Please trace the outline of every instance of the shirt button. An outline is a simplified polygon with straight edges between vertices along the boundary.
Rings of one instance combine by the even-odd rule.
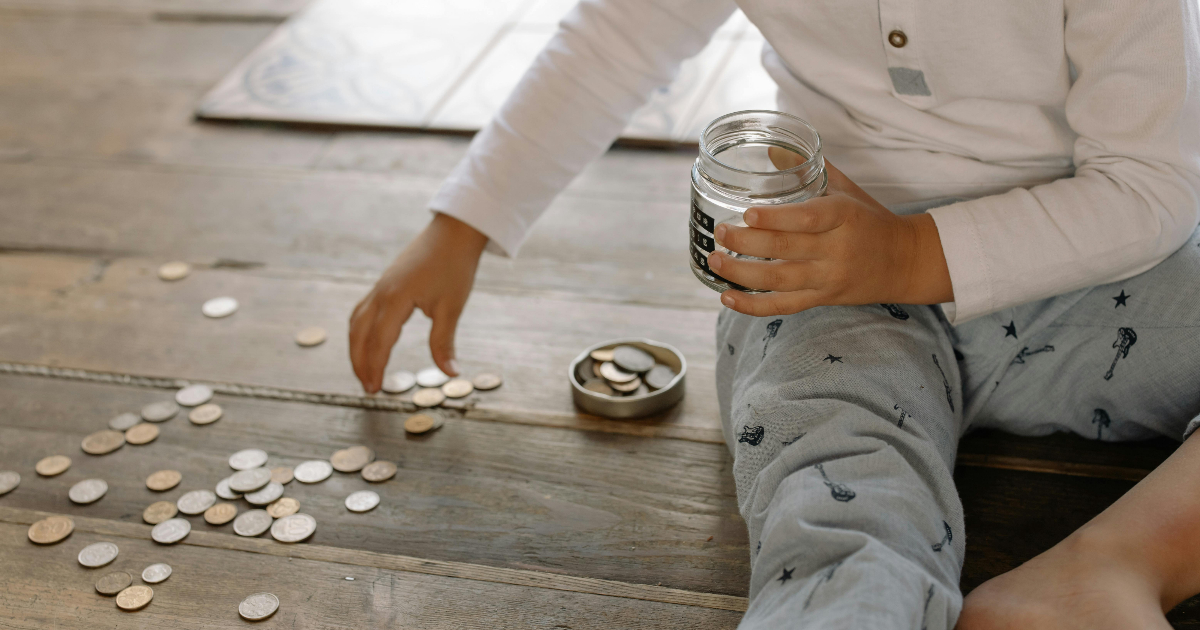
[[[907,35],[902,31],[898,30],[894,30],[889,33],[888,38],[889,43],[894,47],[901,48],[905,46],[907,42]]]

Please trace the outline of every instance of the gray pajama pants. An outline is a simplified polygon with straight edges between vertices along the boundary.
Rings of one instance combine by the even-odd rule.
[[[1200,239],[1196,235],[1165,262],[1134,278],[1020,306],[951,327],[937,306],[879,305],[817,308],[791,316],[756,318],[726,310],[719,318],[717,380],[725,437],[733,454],[740,511],[748,525],[752,565],[750,603],[742,628],[915,629],[952,629],[963,606],[958,584],[965,550],[963,512],[952,477],[958,439],[968,430],[987,426],[1029,436],[1067,430],[1101,440],[1136,440],[1164,434],[1181,440],[1200,407]]]

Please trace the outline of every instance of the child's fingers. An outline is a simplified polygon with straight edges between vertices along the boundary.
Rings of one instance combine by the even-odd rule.
[[[814,260],[822,257],[821,239],[823,235],[740,227],[722,224],[716,227],[716,242],[724,247],[744,255],[767,258],[793,260]]]
[[[785,292],[817,288],[818,282],[815,264],[811,261],[757,261],[740,259],[718,252],[710,255],[708,261],[710,267],[714,272],[735,283],[754,289]]]
[[[856,201],[844,195],[836,195],[817,197],[800,203],[775,206],[758,206],[748,209],[743,217],[747,225],[756,228],[768,230],[809,233],[817,233],[829,231],[841,225]]]
[[[780,293],[749,294],[734,290],[730,290],[723,293],[721,297],[722,304],[731,309],[749,315],[759,317],[793,314],[821,305],[816,290],[803,290],[794,292]]]

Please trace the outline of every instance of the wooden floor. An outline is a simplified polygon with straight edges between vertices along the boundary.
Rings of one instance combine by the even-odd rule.
[[[688,153],[615,149],[586,171],[551,208],[516,260],[486,258],[459,331],[459,357],[466,371],[499,370],[507,383],[448,416],[440,432],[413,438],[400,427],[412,404],[361,396],[347,362],[345,336],[348,311],[394,254],[428,220],[424,204],[467,147],[459,137],[196,123],[190,114],[196,99],[303,2],[296,0],[0,0],[0,468],[20,471],[23,484],[0,500],[0,627],[242,627],[236,603],[262,589],[280,596],[282,609],[262,627],[547,628],[734,628],[745,605],[749,553],[713,395],[715,296],[693,279],[684,263]],[[962,443],[957,478],[967,513],[966,590],[1040,552],[1108,505],[1171,452],[1171,443],[1099,444],[1065,435],[1036,440],[976,433]],[[401,467],[395,479],[376,488],[384,502],[368,515],[348,514],[339,502],[366,483],[351,474],[288,490],[320,524],[312,540],[295,546],[238,537],[193,517],[193,534],[174,548],[154,545],[140,516],[146,504],[212,485],[229,473],[224,459],[248,445],[268,450],[274,463],[290,465],[364,443]],[[564,369],[590,343],[626,335],[646,336],[678,346],[690,361],[688,397],[676,411],[648,421],[615,422],[582,415],[572,408]],[[80,452],[79,442],[114,415],[166,397],[186,379],[216,383],[225,418],[205,428],[172,419],[155,442],[96,458]],[[122,548],[114,567],[132,571],[161,560],[176,568],[145,611],[124,614],[92,588],[100,571],[83,569],[73,558],[85,544],[110,539]],[[27,525],[47,513],[70,514],[77,531],[63,543],[42,549],[25,540]],[[427,321],[417,316],[393,354],[393,365],[414,369],[428,365]],[[65,498],[70,485],[89,476],[106,478],[111,491],[97,504],[77,507]],[[242,310],[226,320],[207,320],[198,306],[218,294],[238,297]],[[146,474],[168,466],[183,472],[183,484],[161,495],[144,488]],[[67,453],[75,464],[61,477],[39,478],[32,470],[38,458]],[[173,258],[193,262],[197,271],[177,284],[156,279],[156,266]],[[305,351],[291,341],[295,331],[312,324],[328,329],[329,342]],[[1171,614],[1177,627],[1200,627],[1200,613],[1190,601]]]

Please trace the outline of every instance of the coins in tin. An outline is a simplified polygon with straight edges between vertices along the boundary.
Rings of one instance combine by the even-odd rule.
[[[171,518],[154,526],[151,531],[151,538],[156,542],[162,544],[173,544],[178,542],[187,536],[191,530],[191,524],[187,519],[181,518]]]
[[[437,388],[449,381],[450,377],[442,372],[439,368],[431,366],[418,371],[416,375],[416,384],[424,388]]]
[[[601,363],[599,370],[602,377],[611,383],[626,383],[638,378],[637,373],[626,371],[619,367],[615,363],[609,362]]]
[[[159,501],[153,503],[144,510],[143,515],[143,520],[149,524],[156,525],[174,517],[178,514],[178,509],[175,503],[170,501]]]
[[[28,539],[37,544],[46,545],[59,542],[71,534],[74,528],[73,520],[68,517],[56,515],[34,522],[28,531]]]
[[[173,571],[171,566],[164,563],[157,563],[149,566],[144,569],[141,575],[141,579],[146,583],[151,584],[156,584],[164,581],[169,578]]]
[[[309,484],[323,481],[331,475],[333,470],[332,466],[328,461],[320,460],[311,460],[302,463],[294,468],[294,478],[303,483]]]
[[[593,378],[588,380],[584,384],[584,388],[595,393],[612,396],[615,392],[609,384],[601,379],[597,379]]]
[[[95,586],[98,593],[105,596],[114,596],[132,584],[132,576],[125,572],[119,571],[107,574],[99,579]]]
[[[267,506],[266,510],[270,516],[277,519],[297,513],[300,507],[298,500],[288,497],[283,497]]]
[[[387,374],[382,383],[382,390],[387,393],[392,393],[392,394],[405,392],[413,388],[416,384],[416,377],[410,372],[401,370]]]
[[[119,431],[107,430],[102,430],[89,435],[85,437],[81,444],[82,450],[86,453],[94,455],[101,455],[113,452],[125,444],[125,435]]]
[[[645,376],[644,381],[650,390],[655,390],[665,388],[672,382],[676,375],[676,372],[667,366],[659,364],[650,369]]]
[[[356,472],[375,459],[375,452],[368,447],[359,445],[350,447],[336,451],[332,456],[330,461],[334,469],[340,472]]]
[[[346,508],[353,512],[366,512],[376,507],[380,502],[380,498],[378,494],[372,491],[366,490],[351,493],[346,499],[345,504]]]
[[[12,471],[0,471],[0,496],[12,491],[20,484],[21,478],[18,472]]]
[[[143,445],[156,439],[160,433],[159,429],[156,425],[148,423],[141,423],[129,429],[125,433],[124,440],[131,445]]]
[[[238,515],[233,524],[233,528],[236,534],[247,537],[259,536],[272,527],[273,519],[267,511],[259,509],[244,512]]]
[[[174,470],[160,470],[150,475],[146,481],[146,485],[150,490],[158,492],[169,490],[179,484],[182,479],[182,474]]]
[[[302,347],[309,347],[316,346],[322,343],[326,340],[326,331],[320,327],[313,326],[302,329],[296,335],[295,342]]]
[[[640,378],[635,377],[633,380],[623,383],[613,382],[609,383],[610,387],[617,392],[626,393],[635,392],[638,388],[642,386],[642,382]]]
[[[634,346],[625,345],[614,347],[613,354],[613,363],[622,369],[629,372],[640,373],[645,372],[653,368],[656,362],[653,356],[647,352]]]
[[[158,277],[163,280],[168,281],[173,281],[185,278],[190,274],[191,268],[188,263],[180,261],[174,261],[165,263],[158,268]]]
[[[268,458],[268,454],[264,451],[260,449],[245,449],[235,453],[229,457],[229,463],[230,467],[236,470],[244,470],[261,467],[265,464]]]
[[[427,408],[436,406],[442,403],[446,399],[445,395],[440,389],[432,388],[424,388],[416,391],[413,395],[413,403],[419,407],[423,407]]]
[[[253,621],[263,620],[269,617],[277,611],[279,607],[279,599],[273,594],[264,592],[251,595],[244,599],[238,606],[239,615],[248,620]]]
[[[175,396],[176,403],[182,406],[189,407],[195,407],[207,403],[212,399],[214,392],[209,386],[201,384],[193,384],[180,389]]]
[[[388,461],[378,460],[365,466],[361,472],[361,476],[366,480],[370,482],[376,483],[385,481],[393,477],[397,471],[397,466],[393,463]]]
[[[231,478],[227,478],[218,482],[215,491],[216,494],[219,498],[227,500],[236,500],[241,498],[243,494],[235,492],[230,488],[229,483]]]
[[[116,603],[119,608],[123,610],[130,611],[139,610],[148,605],[153,598],[154,594],[153,590],[149,587],[144,585],[134,585],[128,587],[116,595]]]
[[[231,297],[218,297],[206,301],[202,306],[202,314],[210,318],[223,318],[233,314],[237,310],[239,305],[237,300]]]
[[[199,406],[191,410],[188,416],[189,421],[197,425],[205,425],[213,423],[222,417],[223,411],[221,407],[214,403],[208,403]]]
[[[498,388],[503,382],[501,377],[495,374],[489,373],[483,373],[476,376],[472,380],[473,385],[476,390],[486,391]]]
[[[591,351],[589,356],[595,361],[599,363],[610,362],[614,360],[614,349],[609,348],[607,349],[599,349]]]
[[[218,503],[205,510],[203,516],[205,521],[211,525],[223,525],[234,519],[238,511],[236,505],[229,503]]]
[[[183,495],[177,500],[176,504],[180,512],[187,515],[197,515],[202,513],[210,507],[216,502],[216,495],[211,491],[202,489],[188,492]]]
[[[294,473],[292,467],[281,466],[271,468],[271,481],[274,482],[285,485],[292,481],[294,477]]]
[[[464,379],[453,379],[444,384],[441,388],[442,393],[448,398],[462,398],[467,396],[474,391],[474,387],[471,381]]]
[[[96,568],[104,566],[112,562],[119,555],[119,550],[117,546],[110,542],[98,542],[87,546],[79,552],[78,559],[79,563],[84,566],[90,568]]]
[[[108,424],[109,428],[116,431],[124,431],[141,422],[142,418],[137,414],[126,412],[118,415],[111,419]]]
[[[254,505],[266,505],[273,502],[278,499],[283,495],[284,489],[282,485],[276,482],[270,482],[260,490],[250,493],[244,495],[244,499],[248,502]]]
[[[308,538],[315,532],[316,522],[314,518],[306,514],[298,513],[281,518],[274,522],[270,527],[272,537],[281,542],[290,543],[300,542]]]
[[[89,504],[98,500],[104,496],[108,489],[108,485],[104,480],[98,479],[88,479],[76,483],[69,491],[68,496],[72,502],[79,504]]]
[[[260,467],[240,471],[229,477],[229,488],[234,492],[244,493],[257,491],[270,483],[271,475],[271,470]]]
[[[172,418],[179,412],[179,406],[172,400],[160,401],[148,404],[142,408],[140,413],[143,419],[149,422],[162,422]]]

